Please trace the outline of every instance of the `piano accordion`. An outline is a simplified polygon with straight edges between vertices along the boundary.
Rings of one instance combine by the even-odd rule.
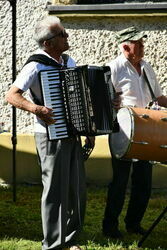
[[[77,134],[83,136],[94,136],[112,133],[114,110],[112,104],[112,100],[114,95],[114,91],[111,82],[110,68],[107,66],[102,67],[85,65],[74,68],[48,70],[39,72],[40,81],[41,85],[41,89],[44,105],[52,109],[55,116],[55,124],[49,125],[47,127],[48,139],[50,140],[66,138]]]

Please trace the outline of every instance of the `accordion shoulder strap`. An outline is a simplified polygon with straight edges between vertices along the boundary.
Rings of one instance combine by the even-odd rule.
[[[53,59],[48,57],[48,56],[41,54],[35,54],[31,56],[30,56],[26,62],[25,65],[33,61],[46,65],[53,66],[60,68],[62,68],[62,65],[58,63],[54,60]],[[62,54],[62,57],[64,61],[64,67],[67,68],[67,64],[69,57],[67,54]]]
[[[155,95],[152,88],[147,76],[145,69],[143,67],[143,72],[144,78],[146,82],[150,92],[152,99],[152,101],[155,101],[156,99]]]
[[[69,57],[69,55],[67,54],[62,54],[62,57],[64,61],[64,68],[67,68],[67,64]]]
[[[35,54],[31,56],[30,56],[26,62],[25,65],[27,65],[29,63],[34,61],[45,65],[53,66],[57,68],[60,68],[61,70],[62,66],[62,65],[57,63],[57,62],[45,55],[41,54]],[[31,88],[30,87],[30,91],[34,102],[35,103],[38,105],[42,105],[41,103],[33,92]],[[64,66],[63,68],[67,68],[67,64],[69,57],[67,54],[62,54],[62,57],[64,61]]]

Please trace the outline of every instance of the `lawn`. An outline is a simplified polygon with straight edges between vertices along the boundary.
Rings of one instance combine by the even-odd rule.
[[[42,233],[41,229],[40,206],[40,200],[42,188],[41,186],[33,186],[23,185],[17,187],[17,199],[15,203],[12,200],[12,188],[0,187],[0,222],[1,220],[0,229],[0,250],[41,250],[41,245]],[[101,223],[103,215],[106,195],[106,187],[102,187],[88,186],[88,198],[84,229],[79,238],[79,244],[86,250],[103,250],[101,249],[110,250],[134,250],[138,249],[137,244],[141,237],[136,235],[130,235],[125,230],[123,220],[127,205],[129,195],[127,194],[125,205],[120,218],[120,228],[124,235],[124,237],[122,241],[107,239],[101,234]],[[153,190],[152,197],[149,203],[149,206],[145,214],[143,221],[143,226],[148,229],[167,205],[167,190],[163,189],[160,190]],[[167,249],[167,215],[165,215],[160,221],[149,236],[144,242],[141,249],[148,250],[158,249],[163,250]]]

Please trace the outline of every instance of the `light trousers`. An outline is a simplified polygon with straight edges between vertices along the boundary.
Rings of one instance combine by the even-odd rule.
[[[46,134],[36,133],[35,136],[36,144],[41,166],[43,190],[41,204],[41,211],[43,231],[44,238],[42,242],[42,250],[49,250],[58,249],[62,247],[72,245],[82,228],[84,219],[86,202],[86,195],[85,172],[81,148],[81,143],[80,138],[76,137],[60,140],[48,141]]]

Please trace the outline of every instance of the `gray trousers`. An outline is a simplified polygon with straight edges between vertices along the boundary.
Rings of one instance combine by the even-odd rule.
[[[80,138],[75,137],[61,140],[48,141],[47,136],[41,133],[36,133],[35,138],[37,149],[39,156],[41,168],[43,189],[41,204],[41,211],[43,231],[44,238],[42,242],[42,249],[45,250],[58,249],[62,247],[72,245],[83,226],[86,202],[86,195],[85,172],[83,159],[81,151],[81,145]]]

